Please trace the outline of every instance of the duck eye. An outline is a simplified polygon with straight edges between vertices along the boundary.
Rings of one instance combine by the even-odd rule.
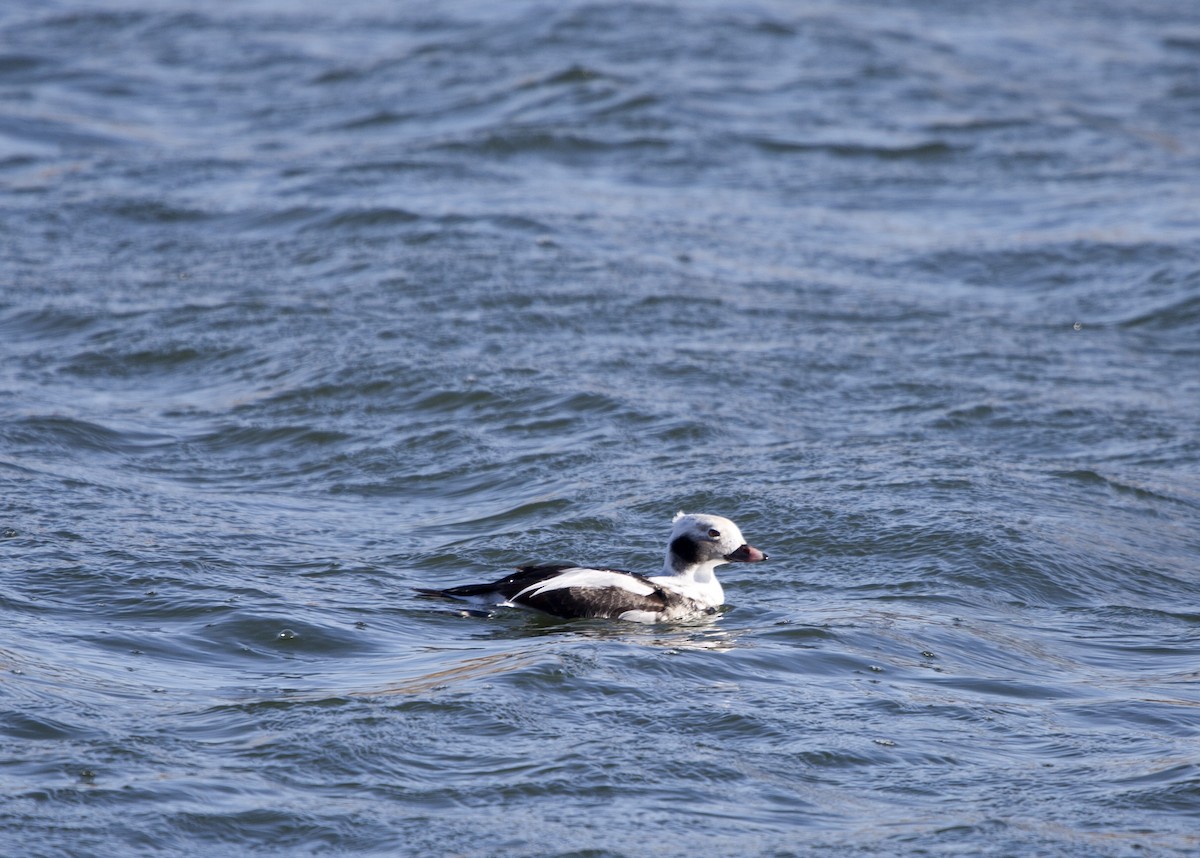
[[[716,529],[709,529],[707,535],[711,538],[716,539],[720,537],[720,532]]]

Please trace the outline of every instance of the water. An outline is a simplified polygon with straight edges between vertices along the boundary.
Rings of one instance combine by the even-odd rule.
[[[855,3],[336,3],[27,2],[0,8],[0,487],[0,853],[7,855],[1183,855],[1199,851],[1200,779],[1200,7],[1184,2]],[[414,597],[412,588],[477,581],[523,562],[573,560],[655,572],[676,509],[730,515],[771,562],[723,568],[729,610],[711,624],[649,628],[525,617],[463,618]]]

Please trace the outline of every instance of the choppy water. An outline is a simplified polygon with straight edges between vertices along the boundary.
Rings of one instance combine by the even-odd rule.
[[[1185,2],[847,3],[326,3],[25,0],[0,6],[0,852],[6,855],[1170,855],[1200,851],[1200,7]],[[730,610],[710,625],[646,628],[506,616],[464,619],[414,598],[411,588],[475,581],[527,561],[575,560],[655,572],[677,508],[730,515],[772,561],[723,571]]]

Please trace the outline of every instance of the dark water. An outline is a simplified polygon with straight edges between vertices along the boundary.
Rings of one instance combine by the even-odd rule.
[[[1182,0],[980,3],[330,3],[17,0],[0,5],[0,847],[2,855],[1186,855],[1200,850],[1200,9]],[[412,586],[451,586],[531,561],[575,560],[655,572],[675,510],[728,514],[772,561],[724,568],[730,610],[708,626],[648,627],[456,616],[413,597]]]

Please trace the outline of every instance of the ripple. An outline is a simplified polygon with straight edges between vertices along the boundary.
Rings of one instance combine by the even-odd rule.
[[[616,138],[603,138],[571,132],[534,127],[524,128],[517,127],[488,133],[468,139],[449,140],[435,145],[438,150],[474,153],[478,155],[510,158],[531,155],[571,158],[602,153],[665,150],[672,146],[671,141],[655,136],[641,134]]]
[[[1104,475],[1092,469],[1084,468],[1054,472],[1052,476],[1087,486],[1100,487],[1141,500],[1155,502],[1164,501],[1192,509],[1200,508],[1200,485],[1193,487],[1174,481],[1162,481],[1153,477],[1126,475]]]
[[[1185,297],[1181,299],[1136,315],[1121,322],[1123,326],[1133,329],[1147,329],[1167,331],[1173,331],[1181,329],[1194,329],[1200,332],[1200,295]]]
[[[229,426],[220,428],[210,433],[190,439],[193,443],[201,444],[213,452],[233,451],[244,456],[260,455],[276,450],[287,450],[291,455],[310,447],[316,451],[331,447],[338,447],[348,441],[353,440],[354,436],[343,432],[318,429],[310,426]]]
[[[411,224],[421,219],[419,215],[403,209],[388,207],[377,207],[353,211],[342,211],[330,214],[320,221],[306,226],[305,230],[318,230],[337,229],[354,230],[360,228],[372,228]]]
[[[17,741],[79,740],[95,734],[92,730],[58,721],[52,718],[23,713],[9,712],[0,723],[0,732],[11,739]]]
[[[144,200],[131,199],[111,202],[106,205],[107,210],[113,215],[128,221],[143,224],[154,224],[197,223],[212,219],[217,216],[207,211],[169,204],[159,200]]]
[[[123,136],[114,129],[99,124],[83,116],[69,117],[20,116],[11,114],[0,117],[0,136],[19,143],[32,144],[50,153],[60,149],[72,150],[83,149],[87,150],[122,147],[140,142],[133,134]]]
[[[64,362],[63,371],[84,379],[110,377],[125,378],[161,374],[168,375],[183,371],[197,370],[207,365],[216,364],[248,354],[243,346],[228,348],[206,348],[176,344],[165,344],[155,348],[128,350],[120,346],[103,351],[84,350],[72,355]]]
[[[14,423],[3,432],[10,442],[43,448],[50,447],[66,451],[84,451],[133,454],[174,444],[177,439],[170,435],[127,428],[117,429],[94,422],[56,415],[26,417]]]
[[[874,143],[851,141],[791,141],[768,139],[753,140],[756,146],[767,152],[780,154],[795,153],[822,152],[845,158],[874,158],[886,160],[911,159],[930,159],[943,158],[956,153],[962,148],[941,140],[922,140],[900,143]]]
[[[0,318],[0,334],[8,343],[21,342],[38,343],[45,339],[57,339],[85,332],[96,327],[97,321],[93,314],[51,307],[37,309],[19,310],[4,313]]]
[[[0,57],[0,78],[25,77],[26,73],[42,68],[49,64],[49,60],[41,56],[16,53],[2,53]]]

